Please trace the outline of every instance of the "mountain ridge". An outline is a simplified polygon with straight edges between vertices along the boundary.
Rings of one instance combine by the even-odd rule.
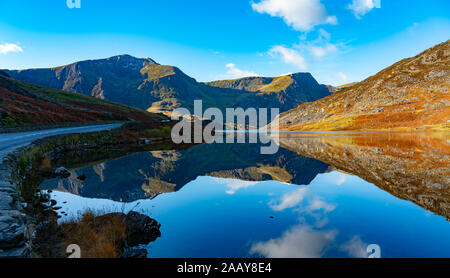
[[[290,109],[304,102],[316,100],[329,94],[330,90],[324,85],[320,85],[309,73],[271,78],[257,77],[256,82],[263,84],[269,82],[267,87],[260,90],[245,90],[224,86],[218,86],[213,82],[198,82],[178,68],[170,65],[162,65],[149,58],[138,58],[125,54],[102,59],[80,61],[60,67],[20,70],[4,70],[4,72],[13,78],[23,81],[61,90],[79,93],[147,110],[151,112],[169,115],[174,108],[181,107],[192,109],[194,100],[202,99],[204,108],[217,107],[223,111],[227,108],[240,107],[245,108],[279,108],[282,112]]]

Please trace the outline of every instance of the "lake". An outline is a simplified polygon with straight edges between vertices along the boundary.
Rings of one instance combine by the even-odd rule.
[[[448,134],[383,133],[335,134],[314,135],[287,133],[280,135],[278,152],[270,155],[260,154],[260,146],[256,144],[199,144],[185,150],[144,152],[71,170],[73,174],[69,179],[53,179],[43,182],[41,189],[53,189],[52,196],[61,208],[61,221],[72,218],[86,209],[108,211],[125,211],[134,210],[148,215],[161,223],[161,237],[147,246],[149,257],[158,258],[210,257],[327,258],[365,257],[376,255],[383,257],[450,257],[450,150]],[[87,177],[83,182],[75,177],[83,174]]]

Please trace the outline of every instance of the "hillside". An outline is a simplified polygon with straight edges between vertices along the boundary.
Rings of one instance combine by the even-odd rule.
[[[121,55],[104,59],[83,61],[60,67],[43,69],[13,70],[4,70],[4,72],[13,78],[23,81],[41,85],[56,89],[83,94],[147,110],[151,112],[169,114],[175,107],[184,107],[192,110],[194,100],[202,98],[204,108],[211,107],[217,107],[223,109],[230,107],[244,107],[267,108],[278,107],[282,112],[291,109],[304,102],[314,101],[331,93],[326,86],[320,85],[309,73],[302,73],[274,78],[256,78],[254,85],[243,86],[227,85],[230,81],[222,81],[207,83],[201,83],[190,77],[177,68],[172,66],[158,64],[154,60],[147,58],[137,58],[127,55]]]
[[[367,130],[404,129],[449,129],[450,109],[450,40],[433,47],[414,57],[403,60],[383,70],[377,74],[363,81],[341,90],[320,100],[303,104],[294,109],[280,115],[280,129],[287,130]]]
[[[142,110],[111,102],[91,97],[73,93],[51,89],[41,86],[18,81],[8,77],[4,74],[0,74],[0,126],[12,126],[32,124],[46,124],[76,122],[130,120],[149,122],[160,122],[163,117]]]

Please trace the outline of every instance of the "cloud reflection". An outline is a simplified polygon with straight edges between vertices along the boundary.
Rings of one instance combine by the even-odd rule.
[[[368,244],[362,241],[360,237],[359,236],[355,236],[350,240],[341,245],[341,249],[347,253],[350,257],[359,258],[367,258],[368,254],[367,252],[367,248]]]
[[[314,211],[323,210],[324,213],[327,213],[333,211],[336,207],[336,205],[328,204],[330,203],[325,202],[319,198],[318,197],[314,197],[314,198],[310,203],[307,208],[307,211],[311,211],[310,212]]]
[[[253,182],[241,180],[233,179],[217,179],[217,183],[222,184],[226,184],[227,190],[226,188],[226,193],[231,195],[235,194],[238,190],[245,188],[251,187],[257,184],[259,182]]]
[[[342,173],[338,172],[337,171],[337,176],[335,180],[334,181],[335,184],[339,186],[345,183],[348,179],[349,175],[347,174]]]
[[[283,195],[280,200],[278,204],[269,206],[275,211],[282,211],[288,208],[292,208],[297,206],[303,201],[308,190],[308,188],[304,187]]]
[[[286,231],[283,234],[280,238],[271,239],[265,242],[260,242],[253,244],[250,250],[250,254],[258,254],[268,258],[319,258],[323,256],[327,248],[334,240],[337,234],[336,230],[321,231],[313,229],[311,226],[305,225],[297,225]]]

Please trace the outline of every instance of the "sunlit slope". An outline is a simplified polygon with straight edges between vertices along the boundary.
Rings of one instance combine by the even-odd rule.
[[[425,51],[417,56],[403,60],[367,79],[324,98],[310,103],[306,103],[284,113],[280,117],[280,128],[284,130],[379,130],[396,129],[400,130],[421,129],[449,129],[450,109],[450,42],[447,41]]]

